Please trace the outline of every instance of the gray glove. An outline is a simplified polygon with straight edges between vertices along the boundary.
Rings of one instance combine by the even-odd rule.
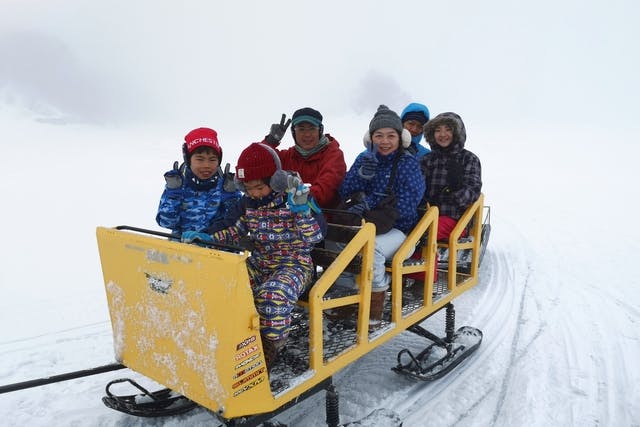
[[[286,115],[282,114],[280,123],[275,123],[271,125],[270,132],[265,139],[268,144],[274,147],[277,147],[284,136],[288,128],[291,123],[291,119],[286,120],[285,124]]]
[[[288,194],[288,204],[291,210],[296,213],[309,213],[310,207],[308,201],[309,193],[310,189],[308,185],[303,184],[299,184],[296,188],[292,188],[287,190]]]
[[[165,173],[164,176],[166,183],[166,189],[179,189],[182,185],[182,176],[179,169],[179,165],[178,161],[174,161],[173,168]]]
[[[223,182],[223,187],[224,191],[229,192],[233,192],[237,191],[237,188],[234,181],[234,173],[230,172],[230,165],[228,162],[225,167],[224,171],[222,175],[224,181]]]
[[[295,193],[298,189],[299,186],[303,183],[301,178],[297,172],[288,172],[287,178],[287,182],[286,191],[290,193]]]
[[[296,190],[291,193],[292,195],[291,200],[294,204],[298,205],[302,205],[307,203],[310,189],[311,188],[307,185],[300,184]]]

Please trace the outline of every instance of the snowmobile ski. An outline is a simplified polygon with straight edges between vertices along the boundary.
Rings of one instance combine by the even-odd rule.
[[[399,352],[397,358],[399,364],[391,369],[400,374],[425,381],[430,381],[438,379],[445,375],[475,351],[479,346],[482,340],[483,335],[481,331],[475,328],[467,326],[463,326],[456,331],[451,340],[446,340],[435,337],[434,342],[416,356],[408,349],[404,349]],[[427,336],[428,332],[424,329],[419,335]]]
[[[153,417],[168,416],[180,414],[187,412],[195,408],[197,404],[183,396],[167,388],[150,392],[133,380],[126,378],[112,380],[108,383],[105,390],[107,395],[103,397],[103,403],[108,407],[118,411],[132,415],[144,417]],[[110,391],[110,387],[114,384],[128,382],[143,393],[121,396],[115,395]]]

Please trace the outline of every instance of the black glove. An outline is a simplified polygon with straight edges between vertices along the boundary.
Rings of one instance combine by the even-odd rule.
[[[453,192],[458,190],[462,187],[464,174],[464,169],[461,164],[456,161],[449,161],[447,164],[447,184],[448,192]]]
[[[358,192],[351,194],[347,199],[341,200],[336,208],[337,211],[345,211],[345,213],[341,212],[332,213],[332,222],[339,224],[353,226],[358,226],[361,224],[363,213],[368,209],[368,205],[365,199],[365,194],[362,192]]]
[[[229,192],[233,192],[237,191],[237,188],[234,181],[234,173],[230,172],[230,165],[231,164],[227,163],[224,170],[223,175],[223,187],[224,191]]]
[[[291,119],[286,120],[285,124],[286,115],[282,114],[281,120],[279,124],[275,123],[271,125],[270,132],[265,139],[268,144],[274,147],[277,147],[284,136],[288,128],[291,123]]]
[[[171,170],[166,172],[164,176],[166,183],[166,189],[179,189],[182,185],[182,176],[179,169],[179,165],[178,161],[175,161]]]
[[[399,216],[399,213],[396,206],[397,204],[395,194],[385,196],[382,200],[380,200],[375,208],[368,211],[363,215],[365,220],[369,222],[373,222],[376,226],[376,234],[385,234],[391,230]]]
[[[353,214],[357,215],[361,217],[369,210],[368,204],[364,201],[359,203],[358,203],[351,206],[347,209],[347,211]]]

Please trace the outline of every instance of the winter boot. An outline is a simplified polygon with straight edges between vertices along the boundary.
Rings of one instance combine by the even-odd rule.
[[[328,319],[333,320],[344,320],[349,318],[353,316],[357,311],[357,304],[350,304],[350,305],[338,307],[331,309],[325,310],[325,314]]]
[[[381,326],[385,300],[386,298],[386,291],[382,291],[374,292],[372,290],[371,297],[370,310],[369,331],[374,330]]]
[[[278,358],[280,352],[283,348],[286,342],[286,338],[282,338],[277,340],[271,340],[264,337],[262,338],[263,344],[263,348],[266,365],[269,372],[273,366],[276,362]]]
[[[405,278],[403,281],[404,288],[408,290],[414,299],[419,300],[423,299],[424,295],[424,281],[410,278]]]

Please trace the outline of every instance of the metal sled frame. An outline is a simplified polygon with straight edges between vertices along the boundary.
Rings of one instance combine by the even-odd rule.
[[[274,373],[267,372],[260,338],[258,316],[254,306],[245,263],[248,253],[240,250],[201,247],[141,234],[139,229],[127,230],[98,227],[97,237],[113,330],[116,360],[209,410],[228,425],[255,417],[269,417],[303,398],[330,386],[331,377],[341,369],[443,308],[459,295],[477,284],[483,196],[463,216],[476,219],[470,233],[476,237],[469,247],[473,252],[470,273],[459,273],[454,262],[446,276],[445,291],[434,296],[434,272],[438,211],[436,207],[429,208],[394,257],[388,269],[392,275],[391,296],[381,327],[371,332],[368,327],[375,225],[367,223],[352,230],[354,234],[344,249],[326,266],[308,293],[308,302],[300,301],[299,311],[304,318],[300,330],[305,370],[282,387],[274,387]],[[345,342],[336,347],[324,333],[328,321],[323,311],[352,304],[359,306],[352,329],[344,331]],[[332,297],[330,291],[335,279],[356,260],[361,272],[356,277],[358,292],[351,295]],[[403,287],[402,275],[422,271],[426,276],[423,297],[410,299]],[[428,242],[422,248],[423,262],[411,263],[405,261],[420,240]],[[456,248],[457,240],[449,245]]]

